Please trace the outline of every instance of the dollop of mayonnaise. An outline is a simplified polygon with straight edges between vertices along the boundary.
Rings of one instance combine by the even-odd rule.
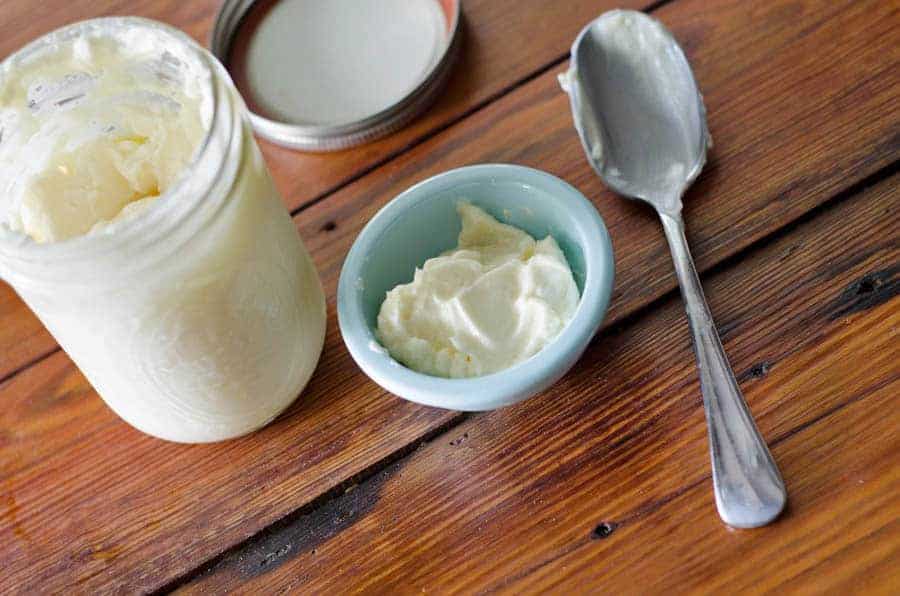
[[[84,36],[5,65],[0,75],[0,223],[41,243],[61,241],[88,233],[116,220],[136,215],[172,186],[190,163],[208,128],[202,116],[197,81],[185,81],[176,56],[166,53],[161,61],[150,45],[137,38],[131,42],[113,37]]]
[[[416,371],[436,376],[458,378],[484,375],[508,368],[532,356],[555,338],[573,317],[579,301],[579,293],[570,268],[556,241],[550,236],[537,242],[524,231],[499,222],[481,209],[461,201],[457,208],[462,221],[457,248],[427,261],[417,270],[411,283],[400,285],[388,292],[378,315],[377,337],[395,359]]]

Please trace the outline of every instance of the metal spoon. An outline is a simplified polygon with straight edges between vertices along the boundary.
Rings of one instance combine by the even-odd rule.
[[[628,198],[644,200],[658,211],[670,246],[693,337],[707,421],[715,498],[720,517],[730,526],[745,528],[762,526],[776,519],[786,503],[786,491],[779,471],[749,412],[719,339],[688,248],[681,213],[681,196],[702,170],[710,141],[705,120],[705,109],[686,57],[672,35],[657,20],[636,11],[618,10],[605,13],[582,30],[572,48],[571,68],[559,80],[569,94],[575,125],[591,165],[610,189]]]

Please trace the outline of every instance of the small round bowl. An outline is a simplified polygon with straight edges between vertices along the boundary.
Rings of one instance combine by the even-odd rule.
[[[406,190],[381,209],[360,233],[345,260],[339,282],[337,301],[340,330],[350,353],[362,370],[384,389],[413,402],[454,410],[483,411],[513,404],[546,389],[566,373],[580,357],[602,322],[612,291],[614,274],[613,250],[606,227],[593,205],[575,188],[550,174],[526,167],[500,164],[463,167],[432,177]],[[414,271],[428,259],[456,247],[461,225],[455,206],[462,199],[477,205],[499,220],[522,229],[538,240],[552,234],[565,254],[582,297],[573,318],[556,339],[526,361],[492,374],[464,379],[449,379],[418,373],[395,361],[376,339],[377,316],[387,291],[413,279]]]

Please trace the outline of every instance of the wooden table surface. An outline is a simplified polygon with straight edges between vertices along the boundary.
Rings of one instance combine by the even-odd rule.
[[[0,285],[0,593],[182,591],[189,593],[480,592],[764,592],[900,593],[900,172],[900,4],[894,0],[727,0],[613,1],[464,0],[464,52],[444,93],[430,111],[403,131],[364,147],[328,155],[301,154],[262,143],[264,154],[327,287],[328,335],[318,370],[300,399],[268,428],[238,440],[196,447],[167,443],[136,432],[112,413],[9,286]],[[538,167],[569,181],[594,202],[610,229],[616,252],[617,284],[604,328],[572,371],[550,390],[513,408],[466,415],[422,407],[389,395],[365,377],[348,356],[336,325],[334,294],[341,263],[356,234],[378,209],[409,185],[449,168],[480,162],[512,162]],[[714,145],[705,171],[685,198],[688,234],[724,344],[752,410],[783,472],[791,500],[783,517],[765,530],[735,531],[720,524],[713,503],[704,419],[688,331],[663,235],[650,211],[605,191],[585,160],[555,75],[566,68],[569,47],[580,27],[606,9],[623,5],[652,11],[682,42],[707,103]],[[0,57],[63,23],[104,14],[138,14],[170,22],[206,43],[217,0],[3,0],[0,10]]]

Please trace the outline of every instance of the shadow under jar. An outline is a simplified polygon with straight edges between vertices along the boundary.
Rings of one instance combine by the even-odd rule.
[[[174,183],[139,212],[64,240],[40,243],[11,224],[13,187],[28,177],[0,176],[0,276],[11,284],[116,413],[139,430],[164,439],[182,442],[206,442],[230,438],[261,428],[284,410],[307,384],[321,353],[325,329],[325,302],[318,275],[269,174],[249,127],[246,109],[228,75],[216,59],[181,32],[153,21],[135,18],[105,18],[73,24],[37,40],[0,64],[0,175],[11,173],[10,160],[23,159],[21,143],[29,131],[16,131],[15,94],[5,87],[44,55],[84,39],[106,39],[141,53],[133,76],[152,76],[156,86],[188,87],[199,104],[204,133],[191,159]],[[66,110],[76,103],[93,101],[85,73],[59,71],[51,100],[37,110]],[[84,125],[112,130],[102,119]],[[148,106],[149,118],[158,113]],[[79,58],[90,63],[91,54]]]

